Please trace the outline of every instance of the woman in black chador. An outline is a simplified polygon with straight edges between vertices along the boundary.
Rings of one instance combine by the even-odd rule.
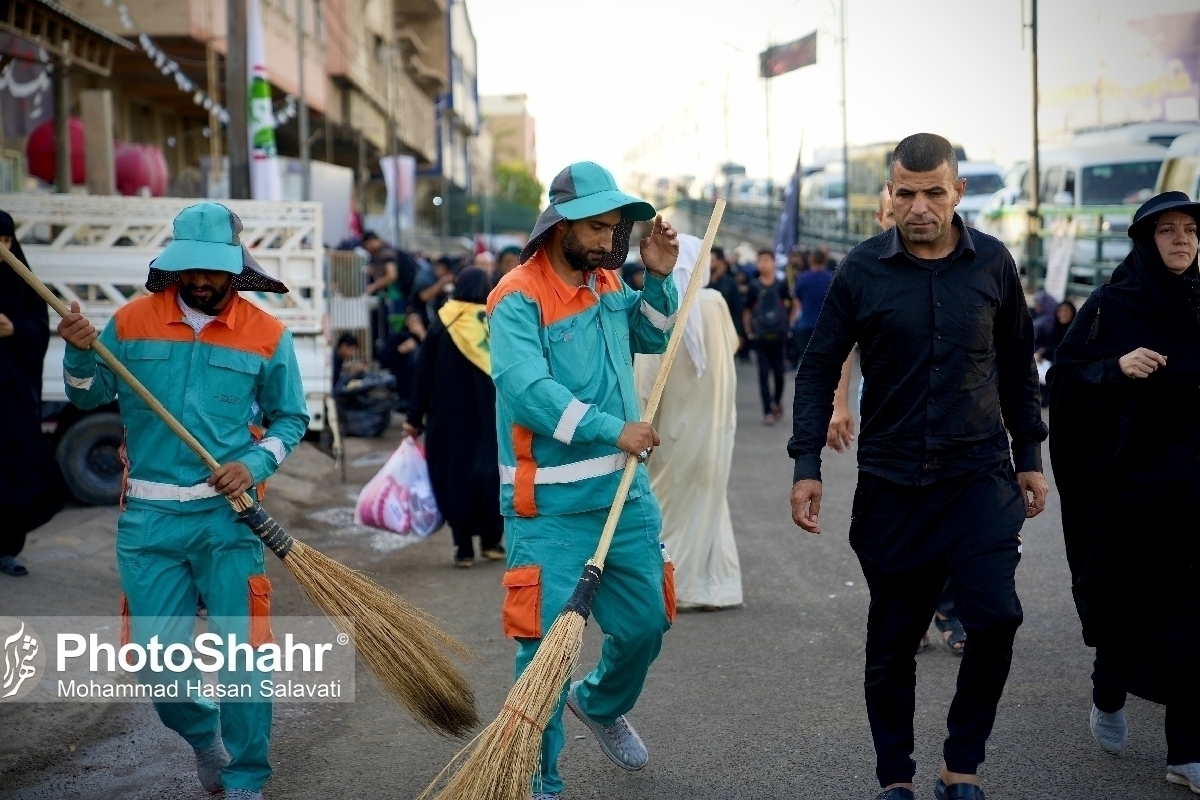
[[[48,521],[61,509],[66,491],[62,476],[50,446],[41,430],[41,386],[43,361],[49,342],[48,305],[5,263],[0,260],[0,572],[14,576],[27,575],[27,569],[14,559],[23,549],[27,533]],[[0,211],[0,240],[24,265],[28,263],[16,238],[14,221],[9,214]]]
[[[1129,736],[1122,709],[1128,692],[1166,706],[1167,780],[1200,792],[1200,535],[1196,530],[1200,513],[1200,274],[1197,269],[1197,228],[1200,206],[1178,191],[1153,197],[1139,209],[1129,230],[1134,247],[1106,285],[1094,291],[1059,345],[1051,372],[1050,452],[1062,504],[1062,519],[1075,600],[1087,645],[1096,647],[1090,729],[1103,750],[1117,754]]]
[[[451,528],[456,549],[455,563],[461,567],[473,566],[475,554],[473,537],[478,535],[483,556],[492,561],[506,558],[500,542],[504,531],[499,499],[500,493],[499,461],[496,428],[496,392],[490,376],[490,340],[485,303],[493,282],[481,268],[464,268],[456,277],[453,298],[444,304],[434,316],[419,355],[405,432],[415,436],[424,431],[432,489],[439,507]]]

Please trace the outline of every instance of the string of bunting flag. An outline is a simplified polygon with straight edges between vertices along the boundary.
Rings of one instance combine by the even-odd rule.
[[[194,103],[215,114],[222,124],[228,126],[230,119],[230,113],[225,107],[218,103],[183,72],[177,62],[157,47],[151,37],[141,30],[134,20],[126,5],[118,0],[104,0],[105,7],[115,7],[125,31],[137,34],[136,38],[145,55],[152,61],[162,75],[173,78],[178,88],[184,93],[191,94]],[[296,98],[289,93],[284,99],[284,107],[275,112],[276,125],[284,125],[298,114]]]

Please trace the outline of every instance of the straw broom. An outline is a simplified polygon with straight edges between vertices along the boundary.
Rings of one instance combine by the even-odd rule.
[[[534,658],[511,689],[497,718],[435,778],[418,800],[428,798],[442,778],[468,749],[475,747],[434,800],[524,800],[530,796],[532,778],[539,764],[542,736],[566,684],[578,665],[584,629],[599,584],[606,557],[639,463],[635,455],[628,458],[595,554],[587,563],[569,601],[539,645]],[[681,344],[686,320],[700,286],[701,267],[709,255],[725,206],[725,200],[717,200],[658,373],[641,420],[650,423],[656,414],[669,372]]]
[[[294,539],[249,495],[227,498],[242,522],[278,556],[309,599],[355,642],[356,648],[386,688],[423,725],[438,733],[461,737],[479,723],[474,703],[474,691],[444,652],[466,659],[477,658],[468,648],[439,628],[444,624],[366,577]],[[211,470],[221,466],[121,362],[97,338],[90,347],[116,373]],[[63,318],[71,312],[68,307],[1,243],[0,257]]]

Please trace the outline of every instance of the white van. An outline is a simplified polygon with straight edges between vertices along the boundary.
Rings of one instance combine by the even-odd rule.
[[[1130,223],[1133,209],[1153,196],[1160,168],[1168,151],[1162,147],[1149,144],[1113,144],[1048,151],[1040,155],[1039,201],[1049,216],[1072,209],[1079,222],[1079,233],[1086,235],[1101,231],[1107,235],[1124,233]],[[1029,167],[1027,163],[1014,169],[1005,181],[1009,186],[993,195],[981,210],[975,227],[1004,241],[1020,260],[1025,248],[1030,187]],[[1130,247],[1128,240],[1120,236],[1113,236],[1098,247],[1095,239],[1077,239],[1075,261],[1083,263],[1098,261],[1115,262],[1124,258]]]
[[[822,211],[841,220],[844,216],[846,204],[845,197],[845,182],[841,165],[828,165],[823,169],[815,172],[803,179],[800,194],[800,203],[803,211]]]
[[[1152,144],[1167,148],[1178,137],[1200,131],[1200,123],[1192,122],[1149,121],[1112,125],[1077,131],[1072,138],[1069,147],[1086,147],[1127,144]]]
[[[1194,200],[1200,199],[1200,131],[1176,138],[1167,151],[1156,181],[1155,195],[1168,191],[1182,191]]]
[[[967,183],[964,195],[956,209],[966,224],[974,226],[976,218],[991,196],[1004,186],[1004,172],[999,165],[992,162],[976,161],[960,161],[958,167],[959,178],[966,178]]]

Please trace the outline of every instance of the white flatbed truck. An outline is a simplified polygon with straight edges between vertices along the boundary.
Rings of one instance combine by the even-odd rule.
[[[70,195],[0,194],[0,206],[15,218],[17,236],[33,271],[67,303],[76,301],[98,330],[103,329],[117,308],[144,293],[149,264],[171,240],[173,218],[186,207],[200,201],[192,198],[147,198]],[[310,418],[310,433],[326,428],[326,398],[330,392],[331,368],[320,203],[311,202],[223,201],[241,218],[244,228],[240,238],[267,272],[283,280],[290,290],[286,296],[244,291],[241,296],[275,315],[292,331]],[[111,504],[117,501],[122,473],[118,450],[124,435],[116,404],[85,412],[67,402],[62,375],[64,343],[54,329],[59,319],[51,312],[51,338],[43,370],[43,431],[50,436],[68,484],[77,500],[90,504]]]

